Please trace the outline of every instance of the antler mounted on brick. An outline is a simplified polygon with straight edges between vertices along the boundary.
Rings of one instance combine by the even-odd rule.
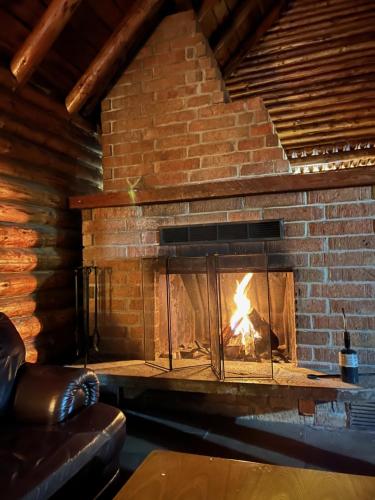
[[[53,0],[50,4],[34,29],[26,39],[23,44],[12,59],[10,67],[19,84],[26,83],[55,41],[73,14],[75,10],[81,2],[81,0]]]

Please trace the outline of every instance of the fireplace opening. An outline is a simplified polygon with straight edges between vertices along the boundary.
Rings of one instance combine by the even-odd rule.
[[[220,380],[235,378],[273,378],[273,363],[287,363],[295,361],[295,321],[293,272],[289,270],[268,270],[266,254],[250,254],[246,255],[211,255],[203,257],[173,257],[143,258],[142,265],[144,307],[145,359],[146,363],[168,370],[197,366],[210,366]]]

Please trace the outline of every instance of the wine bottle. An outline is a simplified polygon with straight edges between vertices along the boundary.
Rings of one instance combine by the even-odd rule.
[[[358,356],[356,351],[351,348],[350,334],[347,328],[347,323],[344,309],[342,309],[342,312],[344,324],[344,348],[340,351],[339,356],[339,361],[341,376],[342,381],[353,384],[357,384],[359,380],[358,369]]]

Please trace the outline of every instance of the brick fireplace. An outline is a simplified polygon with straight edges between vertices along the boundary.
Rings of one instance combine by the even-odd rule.
[[[373,188],[363,187],[236,197],[136,206],[139,190],[186,185],[198,185],[202,182],[275,176],[291,171],[269,115],[260,98],[229,102],[216,63],[192,13],[186,12],[165,18],[103,101],[102,108],[104,192],[127,191],[134,198],[134,206],[83,209],[84,264],[103,268],[99,322],[102,351],[121,355],[126,359],[143,358],[143,303],[141,281],[141,258],[181,254],[177,247],[159,245],[159,228],[170,226],[276,219],[284,219],[285,236],[284,240],[247,243],[234,251],[248,253],[267,253],[270,266],[292,269],[294,274],[297,339],[297,360],[300,365],[326,370],[334,369],[343,342],[341,309],[345,308],[354,347],[358,350],[361,367],[373,365],[375,361],[375,241],[374,226],[375,200]],[[196,250],[204,255],[214,249],[206,245]]]

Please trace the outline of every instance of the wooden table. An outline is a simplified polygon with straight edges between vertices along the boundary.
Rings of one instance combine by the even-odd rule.
[[[151,453],[134,473],[115,498],[115,500],[306,500],[375,500],[375,477],[353,475],[277,466],[188,454],[157,450]]]

